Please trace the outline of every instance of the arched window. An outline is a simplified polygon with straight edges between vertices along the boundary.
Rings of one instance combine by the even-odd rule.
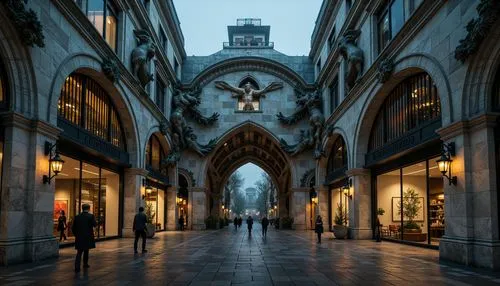
[[[378,113],[371,131],[369,143],[369,152],[374,150],[403,137],[410,132],[420,128],[424,128],[429,124],[441,119],[441,109],[436,87],[430,76],[426,73],[421,73],[406,79],[394,88],[384,101]]]
[[[110,97],[100,85],[92,79],[84,75],[76,73],[73,73],[67,77],[62,87],[58,105],[58,116],[59,120],[64,120],[85,130],[97,137],[108,142],[122,150],[126,150],[122,127],[119,118],[118,113],[111,101]]]
[[[499,67],[496,74],[495,78],[492,92],[493,110],[496,111],[500,111],[500,67]]]
[[[338,138],[334,141],[330,155],[328,159],[327,168],[327,182],[331,182],[331,181],[336,179],[342,177],[347,169],[347,149],[344,141],[342,136],[338,136]]]
[[[6,108],[7,106],[7,96],[8,92],[7,77],[5,69],[3,63],[0,58],[0,109]]]
[[[162,146],[158,137],[154,133],[150,138],[146,147],[146,168],[154,171],[159,172],[163,175],[167,175],[167,169],[162,162],[166,157],[166,153]]]

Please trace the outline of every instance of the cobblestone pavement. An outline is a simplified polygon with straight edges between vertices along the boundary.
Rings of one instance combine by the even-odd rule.
[[[372,241],[336,240],[327,239],[332,234],[323,234],[323,244],[317,245],[313,232],[277,231],[271,228],[265,240],[260,233],[260,225],[255,224],[254,234],[250,239],[244,225],[237,232],[231,227],[219,231],[187,232],[165,232],[148,241],[149,253],[133,255],[133,239],[122,239],[100,242],[90,255],[90,269],[77,274],[73,272],[74,248],[61,249],[59,259],[0,268],[0,285],[165,285],[431,285],[500,285],[500,273],[452,265],[438,264],[438,251],[402,245],[388,242],[376,243]]]

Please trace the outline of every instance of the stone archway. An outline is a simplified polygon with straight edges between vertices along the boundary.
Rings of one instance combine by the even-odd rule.
[[[214,215],[218,215],[220,200],[224,184],[232,173],[244,164],[251,162],[263,169],[272,179],[274,183],[278,188],[278,207],[280,216],[289,216],[289,200],[291,181],[291,165],[287,156],[281,149],[278,140],[269,132],[264,128],[252,122],[247,122],[226,133],[219,141],[211,156],[208,158],[206,168],[205,166],[206,177],[210,178],[207,188],[207,201],[210,201],[210,196],[215,205],[212,207],[208,206],[207,213],[212,208]]]

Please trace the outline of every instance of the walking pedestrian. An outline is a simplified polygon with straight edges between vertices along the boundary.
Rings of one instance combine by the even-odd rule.
[[[318,239],[317,243],[321,244],[321,236],[323,232],[323,224],[322,219],[320,215],[318,215],[316,220],[315,227],[315,232],[317,233]]]
[[[60,215],[58,219],[58,224],[57,229],[60,233],[60,242],[64,239],[65,242],[67,239],[65,232],[67,228],[67,218],[66,218],[64,210],[60,210]]]
[[[179,226],[181,231],[185,230],[184,229],[184,218],[182,214],[178,220]]]
[[[93,214],[89,213],[90,208],[90,204],[82,204],[82,212],[74,218],[74,221],[72,227],[72,231],[75,237],[75,248],[77,251],[75,262],[75,272],[80,272],[80,267],[82,255],[83,253],[83,268],[88,268],[90,267],[88,263],[89,255],[89,250],[95,248],[94,232],[93,228],[97,226],[96,220]]]
[[[241,228],[242,224],[242,220],[241,215],[238,219],[238,227]]]
[[[140,236],[142,239],[142,253],[146,253],[147,252],[146,247],[146,228],[147,218],[145,214],[144,213],[144,209],[145,208],[141,207],[139,209],[139,213],[136,214],[134,218],[133,226],[133,230],[135,234],[134,247],[134,253],[138,253],[137,250],[137,246],[139,238]]]
[[[267,237],[267,231],[269,223],[269,221],[265,215],[264,218],[263,218],[261,223],[262,225],[262,233],[263,237]]]
[[[237,230],[238,224],[238,219],[235,215],[233,222],[235,230]]]
[[[253,219],[250,215],[247,220],[247,229],[248,227],[249,236],[251,236],[251,233],[253,225]]]

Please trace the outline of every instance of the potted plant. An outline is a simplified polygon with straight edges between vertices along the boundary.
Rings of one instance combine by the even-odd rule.
[[[153,211],[153,204],[151,203],[147,203],[146,206],[145,210],[146,214],[146,223],[147,221],[146,227],[147,237],[150,238],[154,237],[156,228],[154,224],[153,223],[155,217],[155,213]]]
[[[348,231],[347,224],[348,217],[347,210],[341,204],[337,204],[337,208],[334,219],[334,223],[333,230],[332,230],[336,238],[340,239],[344,239],[347,235]]]
[[[407,233],[420,233],[421,231],[420,227],[414,220],[418,213],[420,208],[421,203],[419,200],[418,195],[414,189],[409,188],[404,192],[402,200],[398,204],[398,213],[400,216],[402,210],[404,219],[406,220],[403,225],[404,231]]]

